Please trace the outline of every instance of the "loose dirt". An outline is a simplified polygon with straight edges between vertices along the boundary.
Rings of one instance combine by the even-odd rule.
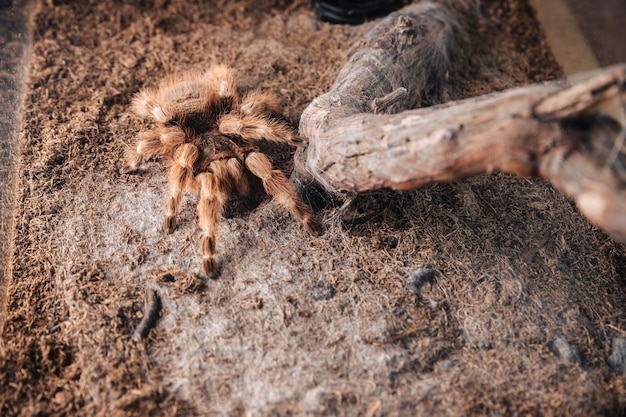
[[[170,236],[161,232],[166,185],[165,166],[152,160],[136,175],[119,175],[125,151],[150,124],[129,112],[132,95],[169,74],[223,63],[235,68],[241,91],[258,88],[276,93],[283,103],[285,119],[295,127],[306,104],[329,88],[345,60],[374,21],[357,27],[319,23],[306,1],[49,1],[40,4],[34,18],[32,51],[23,109],[4,325],[0,342],[0,414],[8,415],[416,415],[620,415],[626,408],[626,262],[625,248],[588,224],[569,200],[542,181],[495,174],[461,182],[438,184],[411,192],[382,192],[358,197],[349,207],[307,185],[300,190],[324,223],[324,235],[314,239],[271,198],[250,202],[235,198],[219,228],[218,257],[222,272],[216,281],[202,278],[194,195],[186,195],[179,228]],[[478,18],[468,21],[470,40],[450,78],[447,97],[458,99],[555,78],[562,75],[527,0],[484,0]],[[148,290],[158,293],[163,306],[156,326],[143,341],[132,337],[143,316]],[[270,156],[289,175],[294,148],[279,147]]]

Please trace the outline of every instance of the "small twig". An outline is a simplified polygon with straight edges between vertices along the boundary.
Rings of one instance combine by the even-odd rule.
[[[388,94],[383,97],[374,99],[371,103],[370,107],[373,113],[378,114],[385,113],[392,106],[402,100],[406,98],[407,94],[407,88],[401,87]]]
[[[425,326],[414,326],[403,331],[399,333],[392,335],[387,339],[382,341],[368,340],[363,340],[368,343],[376,346],[380,346],[389,344],[394,343],[406,337],[418,332],[425,330]]]
[[[43,334],[48,335],[49,335],[57,332],[61,330],[61,325],[59,324],[56,325],[50,328],[46,329],[45,333]]]
[[[134,342],[138,342],[146,338],[151,328],[155,326],[158,319],[161,308],[161,300],[156,290],[152,289],[147,289],[146,299],[143,318],[135,330],[133,337]]]
[[[369,405],[366,412],[365,416],[367,417],[371,417],[375,416],[375,415],[380,408],[382,404],[381,400],[377,400]]]
[[[626,330],[624,330],[618,327],[611,324],[607,324],[607,328],[608,327],[619,333],[623,335],[626,335]]]

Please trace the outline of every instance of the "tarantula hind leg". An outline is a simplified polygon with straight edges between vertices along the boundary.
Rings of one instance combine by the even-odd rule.
[[[227,184],[227,178],[221,178],[216,174],[212,172],[204,172],[197,176],[200,187],[200,199],[198,203],[198,220],[202,233],[200,250],[201,249],[203,268],[207,277],[212,278],[217,274],[217,267],[214,259],[214,255],[216,251],[217,231],[217,225],[224,211],[228,198],[229,192]]]
[[[252,152],[246,158],[245,163],[250,172],[261,179],[265,190],[270,195],[280,204],[289,209],[292,214],[301,221],[308,232],[315,237],[321,235],[321,226],[319,222],[313,215],[309,207],[299,200],[292,186],[282,172],[274,169],[270,161],[267,156],[259,152]]]

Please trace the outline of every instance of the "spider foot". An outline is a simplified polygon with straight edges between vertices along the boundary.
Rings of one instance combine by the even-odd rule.
[[[163,224],[163,230],[168,234],[169,234],[173,233],[176,228],[176,217],[174,216],[167,216],[164,221]]]
[[[135,167],[131,165],[127,165],[120,168],[119,171],[120,174],[128,174],[136,172],[138,169],[138,167]]]
[[[212,279],[216,278],[218,270],[217,269],[217,265],[215,261],[212,257],[204,257],[203,260],[203,268],[208,278]]]
[[[307,145],[308,143],[308,139],[300,135],[296,134],[290,138],[289,143],[294,146],[298,147],[302,147]]]
[[[312,216],[309,217],[304,219],[303,223],[306,229],[310,235],[317,237],[321,235],[322,233],[322,226],[320,222],[316,217]]]

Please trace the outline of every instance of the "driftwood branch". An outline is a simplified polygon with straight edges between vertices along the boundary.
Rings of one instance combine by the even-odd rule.
[[[385,188],[404,190],[417,188],[434,182],[458,180],[474,175],[496,171],[546,178],[559,190],[573,199],[583,214],[593,223],[626,243],[626,158],[623,151],[624,127],[602,110],[623,102],[626,88],[626,65],[611,67],[571,79],[530,86],[440,106],[408,110],[440,99],[463,30],[454,15],[443,6],[421,2],[386,18],[369,33],[363,46],[343,68],[330,92],[316,98],[303,113],[300,124],[300,133],[309,139],[309,147],[296,155],[296,169],[334,192],[360,192]]]

